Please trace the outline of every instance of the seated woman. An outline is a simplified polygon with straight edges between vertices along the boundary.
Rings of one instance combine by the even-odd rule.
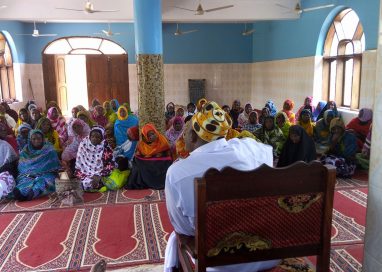
[[[31,113],[31,119],[32,125],[30,126],[34,129],[35,129],[40,118],[42,117],[40,109],[36,108],[34,108],[30,111]]]
[[[289,99],[287,99],[286,101],[285,99],[283,106],[283,110],[281,111],[285,112],[288,118],[290,123],[293,125],[294,125],[296,121],[295,118],[295,114],[293,112],[294,105],[294,101]]]
[[[52,128],[50,120],[46,117],[42,117],[39,121],[36,127],[39,130],[41,130],[44,136],[45,140],[52,144],[57,153],[61,153],[62,152],[62,148],[59,137],[57,131]]]
[[[270,116],[270,112],[269,108],[265,107],[264,107],[261,112],[261,115],[259,117],[259,122],[263,127],[265,119],[265,118],[269,116]]]
[[[55,191],[55,179],[60,168],[60,162],[56,153],[52,145],[44,140],[44,136],[41,130],[31,130],[29,136],[29,141],[27,145],[20,154],[20,156],[18,168],[19,174],[16,181],[16,186],[13,192],[15,198],[19,200],[29,200],[49,194]]]
[[[105,112],[104,108],[100,105],[98,105],[94,107],[93,114],[93,120],[95,120],[98,125],[103,127],[105,128],[108,122],[108,120],[106,116],[105,117]]]
[[[174,118],[174,120],[171,128],[167,130],[165,134],[167,139],[169,142],[171,150],[171,153],[174,160],[177,158],[176,149],[176,141],[182,133],[183,131],[184,122],[182,117],[178,116]]]
[[[346,127],[347,130],[351,130],[356,136],[357,137],[357,141],[358,151],[361,151],[365,142],[366,137],[369,131],[372,120],[373,113],[371,109],[366,108],[362,108],[359,112],[358,117],[353,118],[348,124]]]
[[[315,145],[311,137],[308,136],[306,132],[302,127],[297,125],[294,125],[289,128],[289,134],[288,138],[283,147],[276,167],[282,167],[287,166],[295,162],[299,161],[303,161],[308,163],[311,161],[316,159],[316,154]]]
[[[16,111],[10,108],[10,107],[7,102],[6,103],[5,101],[0,103],[0,106],[3,106],[5,111],[4,114],[8,114],[13,120],[15,122],[13,122],[15,125],[18,120],[18,115]],[[0,114],[2,113],[0,109]]]
[[[23,148],[27,145],[28,141],[28,138],[30,130],[32,130],[32,127],[28,124],[22,124],[18,129],[17,143],[18,151],[21,152]]]
[[[185,119],[184,116],[185,111],[184,110],[182,107],[178,107],[176,111],[175,112],[175,116],[168,121],[167,123],[166,130],[169,130],[173,125],[175,118],[180,117],[183,121],[183,123]]]
[[[110,175],[111,171],[115,168],[115,164],[112,151],[108,145],[107,141],[104,138],[104,128],[97,126],[92,127],[89,135],[82,140],[79,146],[76,159],[75,169],[75,174],[81,181],[83,189],[87,191],[97,191],[105,185],[104,178]]]
[[[323,116],[325,116],[323,118],[317,121],[315,126],[314,129],[314,139],[316,143],[322,146],[325,146],[329,144],[330,134],[330,124],[331,120],[335,117],[333,111],[331,110],[326,110]]]
[[[271,117],[272,116],[274,117],[276,115],[277,111],[277,109],[273,101],[272,100],[268,100],[265,105],[264,107],[269,109],[269,113]]]
[[[138,126],[138,119],[135,115],[131,114],[129,116],[128,111],[128,110],[124,105],[120,106],[117,113],[118,117],[119,118],[115,121],[114,128],[114,137],[116,141],[116,145],[117,147],[121,147],[128,139],[127,131],[129,128]],[[135,148],[131,149],[129,148],[124,155],[127,159],[131,160],[133,157],[136,144],[135,140],[133,144]]]
[[[120,106],[120,105],[117,99],[113,99],[110,101],[110,105],[113,111],[116,112],[117,112]]]
[[[286,139],[285,138],[281,130],[278,126],[275,125],[274,117],[272,116],[267,116],[265,119],[264,124],[261,128],[255,131],[254,134],[260,141],[273,147],[273,153],[274,157],[277,157],[280,153],[284,143]]]
[[[314,129],[314,124],[311,120],[311,113],[309,109],[305,109],[303,110],[302,110],[300,115],[299,116],[298,125],[299,125],[304,128],[307,133],[310,137],[313,137]]]
[[[317,122],[319,120],[318,118],[323,111],[327,103],[326,101],[319,101],[313,113],[312,114],[312,120],[313,122]]]
[[[5,102],[4,102],[0,104],[0,115],[2,123],[6,124],[10,129],[12,132],[12,130],[16,125],[16,123],[18,119],[18,117],[16,121],[15,121],[12,116],[9,115],[7,109],[10,106]],[[6,104],[6,108],[5,106]],[[12,111],[14,111],[13,109]],[[17,113],[16,114],[17,116]]]
[[[262,126],[258,121],[258,115],[256,111],[252,111],[249,115],[249,119],[248,123],[243,126],[242,130],[244,130],[248,131],[252,133],[254,133],[255,130],[261,128]]]
[[[77,114],[77,118],[81,119],[83,121],[87,124],[88,124],[89,127],[95,126],[96,124],[96,123],[91,117],[90,113],[86,110],[80,110]]]
[[[304,101],[304,104],[301,106],[296,114],[296,120],[300,120],[300,116],[303,110],[305,109],[310,111],[311,116],[312,118],[312,114],[315,110],[315,107],[313,105],[313,97],[311,96],[307,96]]]
[[[66,143],[68,139],[68,134],[67,130],[66,121],[64,117],[60,115],[59,114],[58,110],[56,107],[52,107],[48,109],[47,116],[51,123],[52,128],[58,133],[61,145],[61,146],[65,146]]]
[[[330,124],[330,130],[331,134],[329,143],[330,143],[329,149],[324,156],[320,159],[323,164],[330,164],[336,166],[337,177],[349,178],[353,175],[356,167],[355,160],[355,155],[357,151],[357,140],[354,134],[345,130],[345,126],[343,122],[340,118],[334,118]]]
[[[323,118],[323,115],[325,111],[330,109],[331,110],[334,112],[334,116],[337,117],[341,117],[340,114],[337,109],[336,102],[334,101],[329,101],[324,107],[321,111],[317,118],[317,120],[319,120]]]
[[[16,135],[17,133],[18,127],[22,124],[26,123],[30,125],[32,125],[32,121],[28,110],[24,108],[21,108],[19,111],[19,118],[16,125],[14,129],[15,129]]]
[[[165,185],[165,178],[168,167],[173,163],[170,154],[170,146],[165,136],[159,133],[153,124],[147,124],[142,127],[142,139],[138,143],[136,154],[133,161],[132,170],[128,180],[127,189],[142,189],[146,188],[159,189],[163,189]]]
[[[356,163],[363,169],[367,170],[369,169],[370,151],[371,144],[372,130],[372,126],[371,124],[369,131],[362,149],[362,152],[356,154]]]
[[[15,177],[17,176],[18,155],[17,154],[10,144],[5,141],[0,139],[0,173],[7,172]]]
[[[109,101],[106,101],[103,103],[103,107],[105,111],[105,117],[107,118],[108,122],[108,124],[114,124],[114,123],[118,118],[117,114],[112,109]]]
[[[9,143],[12,147],[16,153],[17,154],[19,153],[16,139],[14,135],[12,134],[8,134],[8,131],[7,126],[1,123],[0,124],[0,139],[5,141]]]
[[[239,128],[243,128],[249,121],[249,115],[252,111],[252,107],[250,103],[247,103],[244,108],[244,111],[239,115],[238,120],[238,126]]]
[[[79,119],[75,119],[71,124],[69,128],[68,129],[68,133],[69,137],[68,144],[64,150],[61,157],[64,163],[68,166],[71,171],[71,173],[74,173],[75,169],[75,163],[79,146],[81,142],[85,137],[89,136],[90,130],[89,126],[86,123]]]
[[[285,112],[282,111],[277,113],[275,119],[277,127],[279,127],[281,130],[286,140],[289,136],[289,129],[291,126],[291,124]]]

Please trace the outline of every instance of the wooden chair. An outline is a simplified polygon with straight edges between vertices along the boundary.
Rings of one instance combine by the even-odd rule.
[[[331,229],[335,175],[335,167],[325,166],[315,160],[309,164],[299,162],[284,168],[273,168],[263,165],[252,171],[239,171],[228,167],[221,170],[209,169],[202,178],[196,178],[194,182],[195,188],[195,194],[196,236],[191,238],[177,233],[178,243],[178,253],[181,267],[180,271],[206,271],[206,267],[210,267],[258,261],[317,255],[317,271],[329,272]],[[195,264],[191,262],[190,255],[195,259]]]

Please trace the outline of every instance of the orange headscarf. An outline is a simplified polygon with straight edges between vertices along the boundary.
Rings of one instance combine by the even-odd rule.
[[[146,157],[151,157],[161,152],[163,152],[170,149],[170,146],[167,140],[164,135],[160,134],[157,130],[154,125],[149,123],[142,127],[141,131],[144,138],[138,142],[138,144],[137,148],[141,155],[145,156]],[[156,141],[152,143],[148,143],[146,142],[148,138],[147,133],[152,130],[157,136],[157,137]]]

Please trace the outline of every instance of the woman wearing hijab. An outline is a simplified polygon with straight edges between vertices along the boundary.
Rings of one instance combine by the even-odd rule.
[[[279,127],[281,130],[286,140],[289,136],[289,129],[291,126],[291,124],[285,112],[281,111],[276,114],[275,120],[277,127]]]
[[[286,139],[285,138],[281,130],[278,126],[275,125],[274,117],[272,116],[268,116],[266,117],[265,118],[264,123],[262,127],[254,132],[254,134],[260,141],[273,147],[273,155],[276,157],[280,154],[281,150]]]
[[[329,143],[330,135],[330,123],[333,118],[335,118],[335,114],[333,110],[326,110],[323,116],[325,116],[323,118],[317,121],[315,126],[314,129],[314,139],[317,143],[322,145],[326,145]]]
[[[14,150],[17,154],[19,153],[18,150],[17,142],[15,136],[12,134],[7,134],[9,133],[8,128],[5,124],[1,123],[0,124],[0,139],[5,141],[7,142],[12,146]]]
[[[17,124],[18,116],[16,112],[17,117],[16,122],[13,117],[12,117],[7,113],[6,108],[3,103],[1,104],[0,105],[0,116],[1,120],[0,121],[5,124],[9,127],[11,132],[13,133],[12,130],[16,125]],[[8,104],[7,106],[9,107]]]
[[[64,146],[68,139],[68,134],[67,130],[66,121],[64,117],[60,115],[58,110],[56,107],[52,107],[48,109],[47,116],[51,123],[52,128],[57,131],[59,135],[61,146]]]
[[[78,149],[81,142],[85,137],[89,136],[90,130],[89,126],[84,122],[80,119],[75,119],[68,128],[68,136],[69,134],[68,144],[64,150],[61,157],[64,162],[69,166],[72,172],[73,174],[75,170],[75,162],[77,155]]]
[[[346,127],[347,130],[351,131],[355,134],[357,138],[357,142],[358,150],[361,151],[363,146],[365,142],[366,137],[370,129],[370,126],[372,122],[372,118],[373,114],[372,110],[367,108],[362,108],[359,112],[358,117],[353,118],[348,124]]]
[[[264,107],[265,107],[269,109],[270,116],[274,116],[273,117],[276,115],[277,111],[277,109],[272,100],[268,100],[265,105]]]
[[[114,124],[114,123],[118,118],[116,113],[112,109],[109,101],[105,101],[103,104],[103,107],[105,111],[105,116],[107,119],[109,124]]]
[[[59,115],[62,116],[62,112],[56,101],[51,101],[47,103],[46,108],[48,110],[53,107],[55,107],[58,111]],[[47,115],[47,112],[46,113]]]
[[[331,110],[334,112],[334,116],[337,117],[341,117],[339,111],[338,113],[337,107],[335,101],[329,101],[324,107],[321,111],[317,118],[317,120],[321,120],[319,119],[323,118],[323,115],[325,111],[330,109]]]
[[[288,99],[284,101],[283,106],[283,110],[281,111],[285,112],[288,118],[290,123],[293,125],[294,125],[296,121],[295,116],[295,114],[293,112],[294,105],[294,101],[289,99]]]
[[[29,133],[32,129],[32,127],[28,124],[23,124],[18,128],[17,143],[17,144],[19,152],[21,152],[28,142]]]
[[[22,124],[26,123],[27,124],[32,125],[31,116],[30,118],[29,111],[27,109],[23,108],[22,107],[19,111],[19,118],[15,127],[14,128],[14,129],[17,135],[17,133],[18,127]]]
[[[265,118],[269,116],[270,116],[270,112],[269,108],[265,107],[264,107],[261,112],[261,114],[259,118],[259,123],[262,125],[264,125]]]
[[[177,157],[176,152],[176,142],[180,135],[182,134],[183,130],[184,122],[182,117],[178,116],[174,119],[172,127],[167,130],[165,134],[167,139],[168,139],[171,149],[171,151],[174,161]]]
[[[90,113],[87,111],[80,110],[77,114],[77,118],[82,120],[83,121],[87,124],[88,124],[89,127],[95,126],[96,124],[96,123],[91,117]]]
[[[116,146],[120,146],[124,144],[128,138],[127,134],[127,130],[131,127],[139,126],[138,125],[138,119],[135,115],[131,114],[129,116],[128,111],[128,109],[124,106],[123,105],[119,107],[117,114],[118,118],[115,123],[114,126],[114,137],[116,141]],[[129,159],[131,159],[133,154],[132,153]]]
[[[369,169],[370,153],[371,144],[372,130],[372,125],[371,125],[367,136],[361,152],[356,154],[356,159],[357,165],[358,165],[363,169],[367,170]]]
[[[207,99],[204,98],[200,98],[197,103],[196,108],[197,106],[197,112],[200,112],[202,109],[203,105],[207,103]]]
[[[98,105],[94,107],[93,114],[93,120],[95,120],[98,125],[103,127],[105,128],[108,122],[108,120],[106,116],[105,117],[105,112],[104,108],[100,105]]]
[[[296,114],[296,120],[300,120],[300,116],[303,110],[305,109],[310,111],[311,116],[313,115],[311,114],[315,111],[315,107],[313,105],[313,97],[311,96],[307,96],[304,101],[304,104],[301,106]]]
[[[53,145],[55,151],[60,154],[62,152],[62,148],[58,132],[52,128],[52,126],[50,120],[46,117],[42,117],[38,122],[36,128],[42,132],[46,141]]]
[[[5,141],[0,139],[0,173],[2,173],[6,172],[14,177],[17,177],[18,156],[14,149],[9,143]]]
[[[33,108],[31,111],[31,124],[32,122],[31,126],[34,130],[35,127],[36,129],[37,123],[42,116],[41,113],[40,109],[36,108]]]
[[[92,101],[91,106],[89,110],[89,111],[93,113],[96,107],[97,106],[101,106],[101,104],[97,98],[94,98]]]
[[[175,116],[175,104],[172,102],[171,102],[166,105],[165,119],[166,127],[170,126],[169,125],[169,121]]]
[[[332,120],[330,124],[330,134],[329,148],[325,155],[320,159],[323,164],[330,164],[336,166],[336,172],[338,177],[346,178],[350,178],[354,173],[356,167],[355,160],[355,155],[357,151],[357,140],[354,134],[345,130],[345,126],[343,121],[337,117]]]
[[[277,165],[277,167],[282,167],[287,166],[295,162],[299,161],[303,161],[308,163],[311,161],[316,159],[316,152],[315,145],[311,137],[310,138],[302,127],[297,125],[294,125],[289,128],[289,135],[282,149]]]
[[[249,115],[252,111],[252,107],[250,103],[247,103],[244,108],[244,111],[239,115],[238,120],[238,126],[239,128],[243,128],[249,121]]]
[[[14,121],[15,124],[18,120],[18,114],[15,110],[11,109],[7,102],[3,101],[5,102],[1,102],[0,105],[4,107],[5,111],[5,113],[9,115]]]
[[[172,159],[170,153],[170,146],[165,136],[159,133],[153,124],[149,123],[141,128],[142,139],[138,143],[137,150],[133,162],[131,175],[130,174],[127,186],[128,189],[139,189],[150,188],[159,190],[164,188],[167,169],[172,163]]]
[[[115,164],[112,151],[104,138],[104,128],[97,126],[91,128],[89,136],[86,136],[81,142],[78,149],[76,160],[75,169],[76,169],[75,174],[81,181],[83,189],[87,191],[97,191],[104,186],[103,179],[109,175],[114,168]]]
[[[117,112],[120,106],[120,105],[117,99],[113,99],[110,101],[110,105],[113,111],[116,112]]]
[[[29,141],[27,145],[20,154],[20,156],[18,168],[19,174],[16,181],[17,185],[13,191],[15,198],[19,200],[29,200],[49,194],[55,191],[55,179],[60,168],[60,162],[56,153],[52,145],[44,140],[44,134],[39,130],[31,130],[29,136]]]
[[[229,114],[230,114],[232,121],[232,128],[234,129],[238,128],[238,119],[240,114],[242,113],[243,109],[241,108],[241,104],[239,100],[235,99],[237,100],[234,100]]]
[[[250,133],[254,133],[254,131],[262,127],[262,126],[258,121],[258,115],[256,111],[252,111],[249,115],[249,119],[248,123],[243,126],[242,130],[252,132]]]
[[[314,122],[318,122],[316,121],[321,120],[317,118],[319,117],[321,113],[324,109],[327,104],[327,102],[325,101],[319,101],[313,113],[312,114],[312,121]]]
[[[309,109],[305,109],[303,110],[302,110],[299,116],[298,122],[298,126],[299,125],[304,128],[307,133],[310,137],[313,137],[314,129],[314,124],[311,120],[311,113]]]

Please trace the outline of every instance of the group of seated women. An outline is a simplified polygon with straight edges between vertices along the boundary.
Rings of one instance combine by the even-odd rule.
[[[153,124],[146,124],[139,129],[138,124],[138,116],[131,111],[128,103],[121,104],[115,99],[102,103],[94,99],[89,110],[80,105],[72,109],[70,118],[65,118],[56,102],[47,103],[45,112],[33,101],[29,101],[25,107],[19,110],[18,114],[5,103],[0,104],[0,197],[13,197],[20,200],[28,200],[51,193],[55,190],[55,180],[59,171],[67,171],[71,177],[77,177],[85,191],[98,191],[115,190],[124,187],[128,189],[141,189],[146,188],[163,189],[167,169],[175,160],[188,156],[183,137],[184,124],[207,103],[207,99],[200,99],[197,104],[190,103],[185,107],[177,107],[171,102],[166,106],[164,120],[168,131],[160,133]],[[370,153],[372,110],[364,108],[360,110],[358,115],[346,127],[333,101],[325,102],[321,100],[315,108],[312,104],[312,97],[307,97],[297,113],[293,113],[294,103],[291,99],[285,100],[282,111],[278,111],[270,99],[261,110],[255,110],[249,102],[242,108],[239,100],[234,101],[231,108],[227,105],[221,107],[231,116],[233,123],[226,139],[248,137],[272,146],[276,165],[279,167],[286,166],[300,160],[308,162],[317,159],[336,166],[338,176],[349,177],[353,174],[357,164],[367,169]]]

